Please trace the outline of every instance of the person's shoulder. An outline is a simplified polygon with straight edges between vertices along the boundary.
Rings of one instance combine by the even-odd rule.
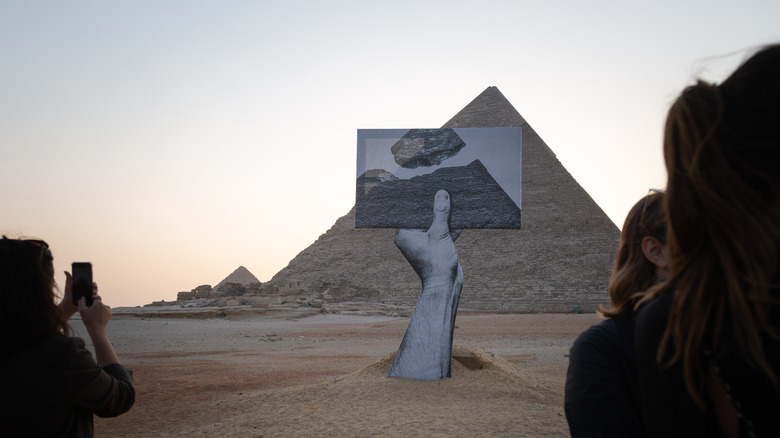
[[[48,340],[43,346],[47,348],[59,350],[69,354],[72,354],[77,352],[86,351],[85,341],[81,338],[68,336],[61,336]]]
[[[592,326],[583,331],[576,339],[572,347],[572,355],[581,349],[586,348],[605,348],[613,342],[617,335],[617,325],[612,317]]]
[[[86,351],[85,345],[83,340],[62,335],[48,339],[13,355],[6,361],[6,365],[10,367],[20,367],[26,370],[31,370],[35,373],[58,373],[64,369],[67,363],[71,361],[74,356],[78,356],[77,352]]]
[[[666,328],[672,303],[672,296],[669,294],[664,294],[643,305],[638,311],[635,328],[635,351],[640,353],[644,352],[654,357],[661,339]]]
[[[97,365],[91,353],[86,347],[85,341],[79,337],[74,337],[64,336],[56,340],[58,354],[63,362],[63,369],[71,369],[93,368]]]
[[[672,296],[668,292],[657,297],[642,306],[638,310],[636,318],[636,324],[637,328],[643,327],[654,326],[661,323],[665,326],[672,303]]]
[[[29,351],[33,352],[64,353],[71,352],[80,349],[84,349],[85,345],[82,339],[62,335],[49,339],[38,344]]]
[[[589,333],[594,336],[611,336],[617,331],[619,326],[620,316],[616,317],[612,317],[605,319],[599,323],[592,326],[588,328],[585,332]]]

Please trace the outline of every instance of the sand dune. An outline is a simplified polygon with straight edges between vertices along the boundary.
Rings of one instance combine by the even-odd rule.
[[[120,311],[109,325],[111,338],[124,364],[133,369],[137,392],[137,405],[126,415],[113,419],[96,419],[96,435],[107,437],[230,437],[339,436],[569,436],[562,405],[568,348],[579,332],[599,320],[596,315],[459,313],[453,351],[452,378],[427,382],[386,377],[409,317],[320,314],[305,317],[288,313],[222,318],[186,318],[122,316]],[[73,327],[84,333],[76,321]]]

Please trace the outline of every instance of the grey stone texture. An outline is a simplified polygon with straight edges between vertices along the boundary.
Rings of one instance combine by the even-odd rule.
[[[443,127],[521,127],[523,134],[522,154],[523,214],[522,229],[465,229],[455,243],[464,275],[460,304],[460,310],[522,311],[527,312],[572,312],[576,306],[588,313],[608,304],[607,285],[619,237],[619,230],[603,211],[565,169],[551,150],[496,87],[489,87],[446,123]],[[395,229],[371,228],[355,228],[355,212],[354,208],[309,246],[303,250],[269,281],[261,286],[260,294],[341,296],[341,300],[359,300],[414,306],[420,294],[420,280],[394,243]]]
[[[428,229],[433,218],[433,214],[430,201],[439,189],[447,190],[452,200],[452,210],[450,221],[450,229],[475,228],[519,228],[521,224],[521,210],[490,174],[478,159],[466,166],[442,168],[430,174],[414,177],[410,179],[391,179],[381,182],[374,182],[375,177],[366,182],[366,174],[377,174],[376,169],[358,177],[356,187],[356,227],[386,227],[416,229]],[[370,190],[364,190],[367,184],[374,185]]]
[[[405,168],[427,167],[440,165],[445,160],[457,154],[465,145],[462,139],[451,128],[434,130],[430,129],[412,129],[390,148],[396,163]]]

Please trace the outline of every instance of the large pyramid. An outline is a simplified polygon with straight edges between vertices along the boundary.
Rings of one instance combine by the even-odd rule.
[[[464,281],[460,304],[461,309],[508,311],[569,312],[577,305],[584,311],[591,311],[608,302],[606,289],[620,232],[603,211],[565,169],[548,147],[496,87],[489,87],[442,127],[522,127],[522,229],[465,229],[455,242],[464,274]],[[321,294],[325,300],[364,300],[414,306],[421,290],[420,280],[394,244],[395,229],[355,228],[355,207],[260,288],[263,293],[312,296]]]

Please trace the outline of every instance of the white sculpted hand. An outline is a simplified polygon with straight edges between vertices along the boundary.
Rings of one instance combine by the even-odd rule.
[[[433,223],[427,231],[420,231],[401,229],[397,233],[394,241],[422,281],[422,290],[405,335],[388,376],[423,380],[434,380],[451,376],[451,356],[454,325],[463,279],[463,275],[458,262],[458,255],[449,228],[449,219],[451,204],[448,192],[441,190],[435,194]]]
[[[458,255],[449,229],[450,199],[448,192],[441,190],[436,193],[434,200],[434,218],[430,227],[426,232],[406,229],[399,230],[395,237],[395,243],[423,282],[423,289],[434,284],[446,282],[452,285],[456,278],[458,270]]]

